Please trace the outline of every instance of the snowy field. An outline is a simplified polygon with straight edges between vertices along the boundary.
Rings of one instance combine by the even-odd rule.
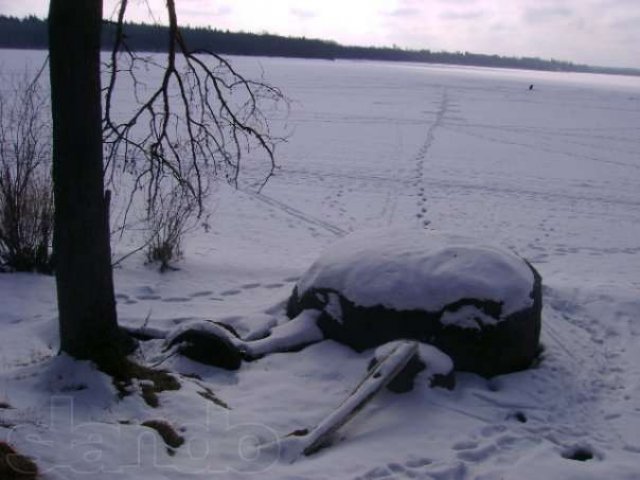
[[[36,460],[47,479],[224,479],[249,478],[272,479],[603,480],[640,480],[640,78],[385,63],[233,58],[239,71],[264,75],[294,100],[286,126],[276,117],[273,126],[290,130],[292,138],[278,149],[279,170],[261,193],[220,186],[212,203],[211,230],[194,232],[185,243],[186,256],[178,271],[162,274],[144,264],[142,255],[131,257],[115,271],[119,318],[123,325],[168,328],[195,319],[225,320],[248,337],[284,320],[284,304],[296,280],[327,246],[350,231],[383,226],[411,226],[466,235],[510,248],[531,261],[544,277],[543,342],[545,350],[538,368],[487,380],[471,374],[458,374],[456,390],[430,389],[424,381],[408,394],[382,393],[342,430],[333,446],[290,464],[273,449],[255,449],[297,429],[315,425],[345,398],[364,373],[373,352],[356,353],[329,340],[296,353],[271,355],[231,373],[175,357],[167,359],[153,341],[144,346],[140,360],[182,373],[180,391],[160,393],[160,406],[152,410],[136,394],[119,401],[109,380],[87,365],[57,356],[55,291],[53,278],[19,274],[0,274],[0,406],[0,434]],[[170,456],[156,434],[139,424],[148,419],[165,419],[178,428],[187,442]],[[20,70],[44,60],[40,52],[0,52],[1,70]],[[207,387],[228,409],[199,396]],[[128,246],[116,243],[116,255],[126,254]],[[584,462],[570,458],[582,454],[593,457]]]

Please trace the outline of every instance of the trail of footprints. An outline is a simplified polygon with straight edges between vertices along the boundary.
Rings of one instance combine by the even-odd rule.
[[[372,468],[363,474],[354,478],[354,480],[392,480],[411,479],[434,480],[467,480],[472,479],[499,480],[504,478],[505,470],[512,464],[514,451],[533,451],[535,446],[544,440],[537,436],[510,429],[506,424],[495,424],[481,427],[467,438],[454,442],[451,446],[448,458],[434,459],[442,456],[442,451],[431,457],[411,456],[403,462],[392,462]],[[558,455],[567,460],[581,462],[601,459],[598,452],[585,445],[578,444],[569,446],[561,450]],[[526,416],[517,413],[506,420],[513,422],[526,423]],[[474,474],[476,464],[483,464],[483,474]]]
[[[236,288],[227,289],[219,292],[212,290],[203,290],[194,292],[185,296],[170,296],[164,297],[157,292],[154,288],[149,286],[139,287],[136,294],[131,295],[123,293],[116,294],[116,300],[120,303],[126,305],[134,305],[141,301],[159,301],[167,303],[184,303],[199,299],[218,301],[223,301],[225,297],[238,295],[253,290],[261,288],[261,289],[274,290],[290,286],[293,282],[297,281],[298,277],[288,277],[279,282],[265,283],[258,283],[258,282],[242,284]]]
[[[416,216],[421,223],[423,227],[427,227],[431,222],[426,218],[427,208],[427,198],[423,180],[425,175],[426,163],[427,156],[434,140],[435,131],[443,124],[444,118],[449,108],[449,102],[446,88],[442,96],[434,121],[429,127],[426,133],[426,138],[424,143],[418,151],[415,158],[415,170],[414,185],[418,188],[417,201],[418,212]]]
[[[328,208],[332,215],[343,224],[352,225],[357,221],[356,217],[350,214],[347,208],[346,209],[347,203],[345,197],[345,193],[353,190],[346,188],[345,184],[341,182],[337,182],[335,188],[333,189],[324,197],[323,202]]]
[[[358,480],[375,480],[379,479],[502,480],[515,462],[538,451],[544,445],[555,450],[555,454],[568,462],[600,462],[606,457],[600,449],[602,445],[610,445],[617,442],[615,430],[606,420],[616,413],[603,418],[593,409],[599,405],[609,405],[619,394],[616,377],[609,375],[617,371],[607,357],[607,352],[602,353],[603,358],[587,358],[584,353],[594,351],[587,342],[597,343],[602,332],[575,331],[563,332],[564,337],[549,338],[549,328],[553,322],[548,318],[545,340],[552,344],[545,360],[546,367],[542,373],[546,379],[545,396],[555,398],[558,402],[552,406],[536,401],[535,394],[531,399],[531,403],[494,397],[481,391],[471,393],[477,398],[504,412],[502,419],[478,426],[444,444],[436,443],[439,447],[435,451],[426,445],[422,450],[434,452],[430,456],[410,457],[404,461],[379,465],[354,478]],[[582,313],[578,308],[555,304],[566,299],[555,297],[552,291],[547,293],[550,298],[549,309]],[[603,376],[608,379],[608,383],[598,388],[583,382],[594,382]],[[602,403],[585,396],[584,391],[603,396]],[[486,384],[491,393],[500,391],[500,383]],[[605,368],[603,375],[594,375],[594,368]],[[580,320],[580,314],[575,318],[562,318],[572,323]],[[584,373],[577,374],[576,364],[583,365]],[[634,445],[627,445],[626,450],[635,452]],[[449,410],[464,414],[464,408]],[[565,349],[558,347],[565,343],[570,346]],[[560,388],[564,393],[555,392]]]

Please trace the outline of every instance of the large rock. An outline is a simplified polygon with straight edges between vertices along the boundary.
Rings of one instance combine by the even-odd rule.
[[[507,250],[480,244],[473,239],[418,230],[368,230],[349,235],[332,246],[299,280],[288,303],[287,314],[291,319],[307,308],[323,310],[317,324],[326,337],[348,345],[359,351],[378,346],[395,339],[408,338],[431,344],[452,357],[456,370],[469,371],[488,376],[529,368],[538,353],[542,306],[541,277],[528,262]]]

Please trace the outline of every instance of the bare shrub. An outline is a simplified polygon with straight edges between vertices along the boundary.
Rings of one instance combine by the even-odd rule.
[[[179,185],[175,185],[167,191],[162,190],[154,191],[154,195],[149,196],[147,200],[147,223],[150,234],[146,255],[149,263],[159,263],[160,271],[164,272],[172,268],[171,264],[182,257],[182,241],[184,234],[194,227],[198,211],[198,206],[194,199],[184,192],[183,188]]]
[[[10,89],[4,92],[0,91],[0,265],[12,271],[34,271],[50,273],[52,269],[51,254],[51,244],[53,228],[53,201],[51,175],[51,136],[45,97],[41,95],[36,79],[31,79],[26,73],[16,80],[2,83],[11,83]]]

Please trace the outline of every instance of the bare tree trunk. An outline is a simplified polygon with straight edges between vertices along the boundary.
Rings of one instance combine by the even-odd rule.
[[[78,358],[95,360],[99,363],[122,357],[124,344],[117,323],[112,272],[108,218],[108,195],[104,192],[103,173],[102,127],[100,68],[100,44],[103,0],[50,0],[49,37],[51,100],[53,127],[53,172],[55,204],[54,255],[62,351]]]

